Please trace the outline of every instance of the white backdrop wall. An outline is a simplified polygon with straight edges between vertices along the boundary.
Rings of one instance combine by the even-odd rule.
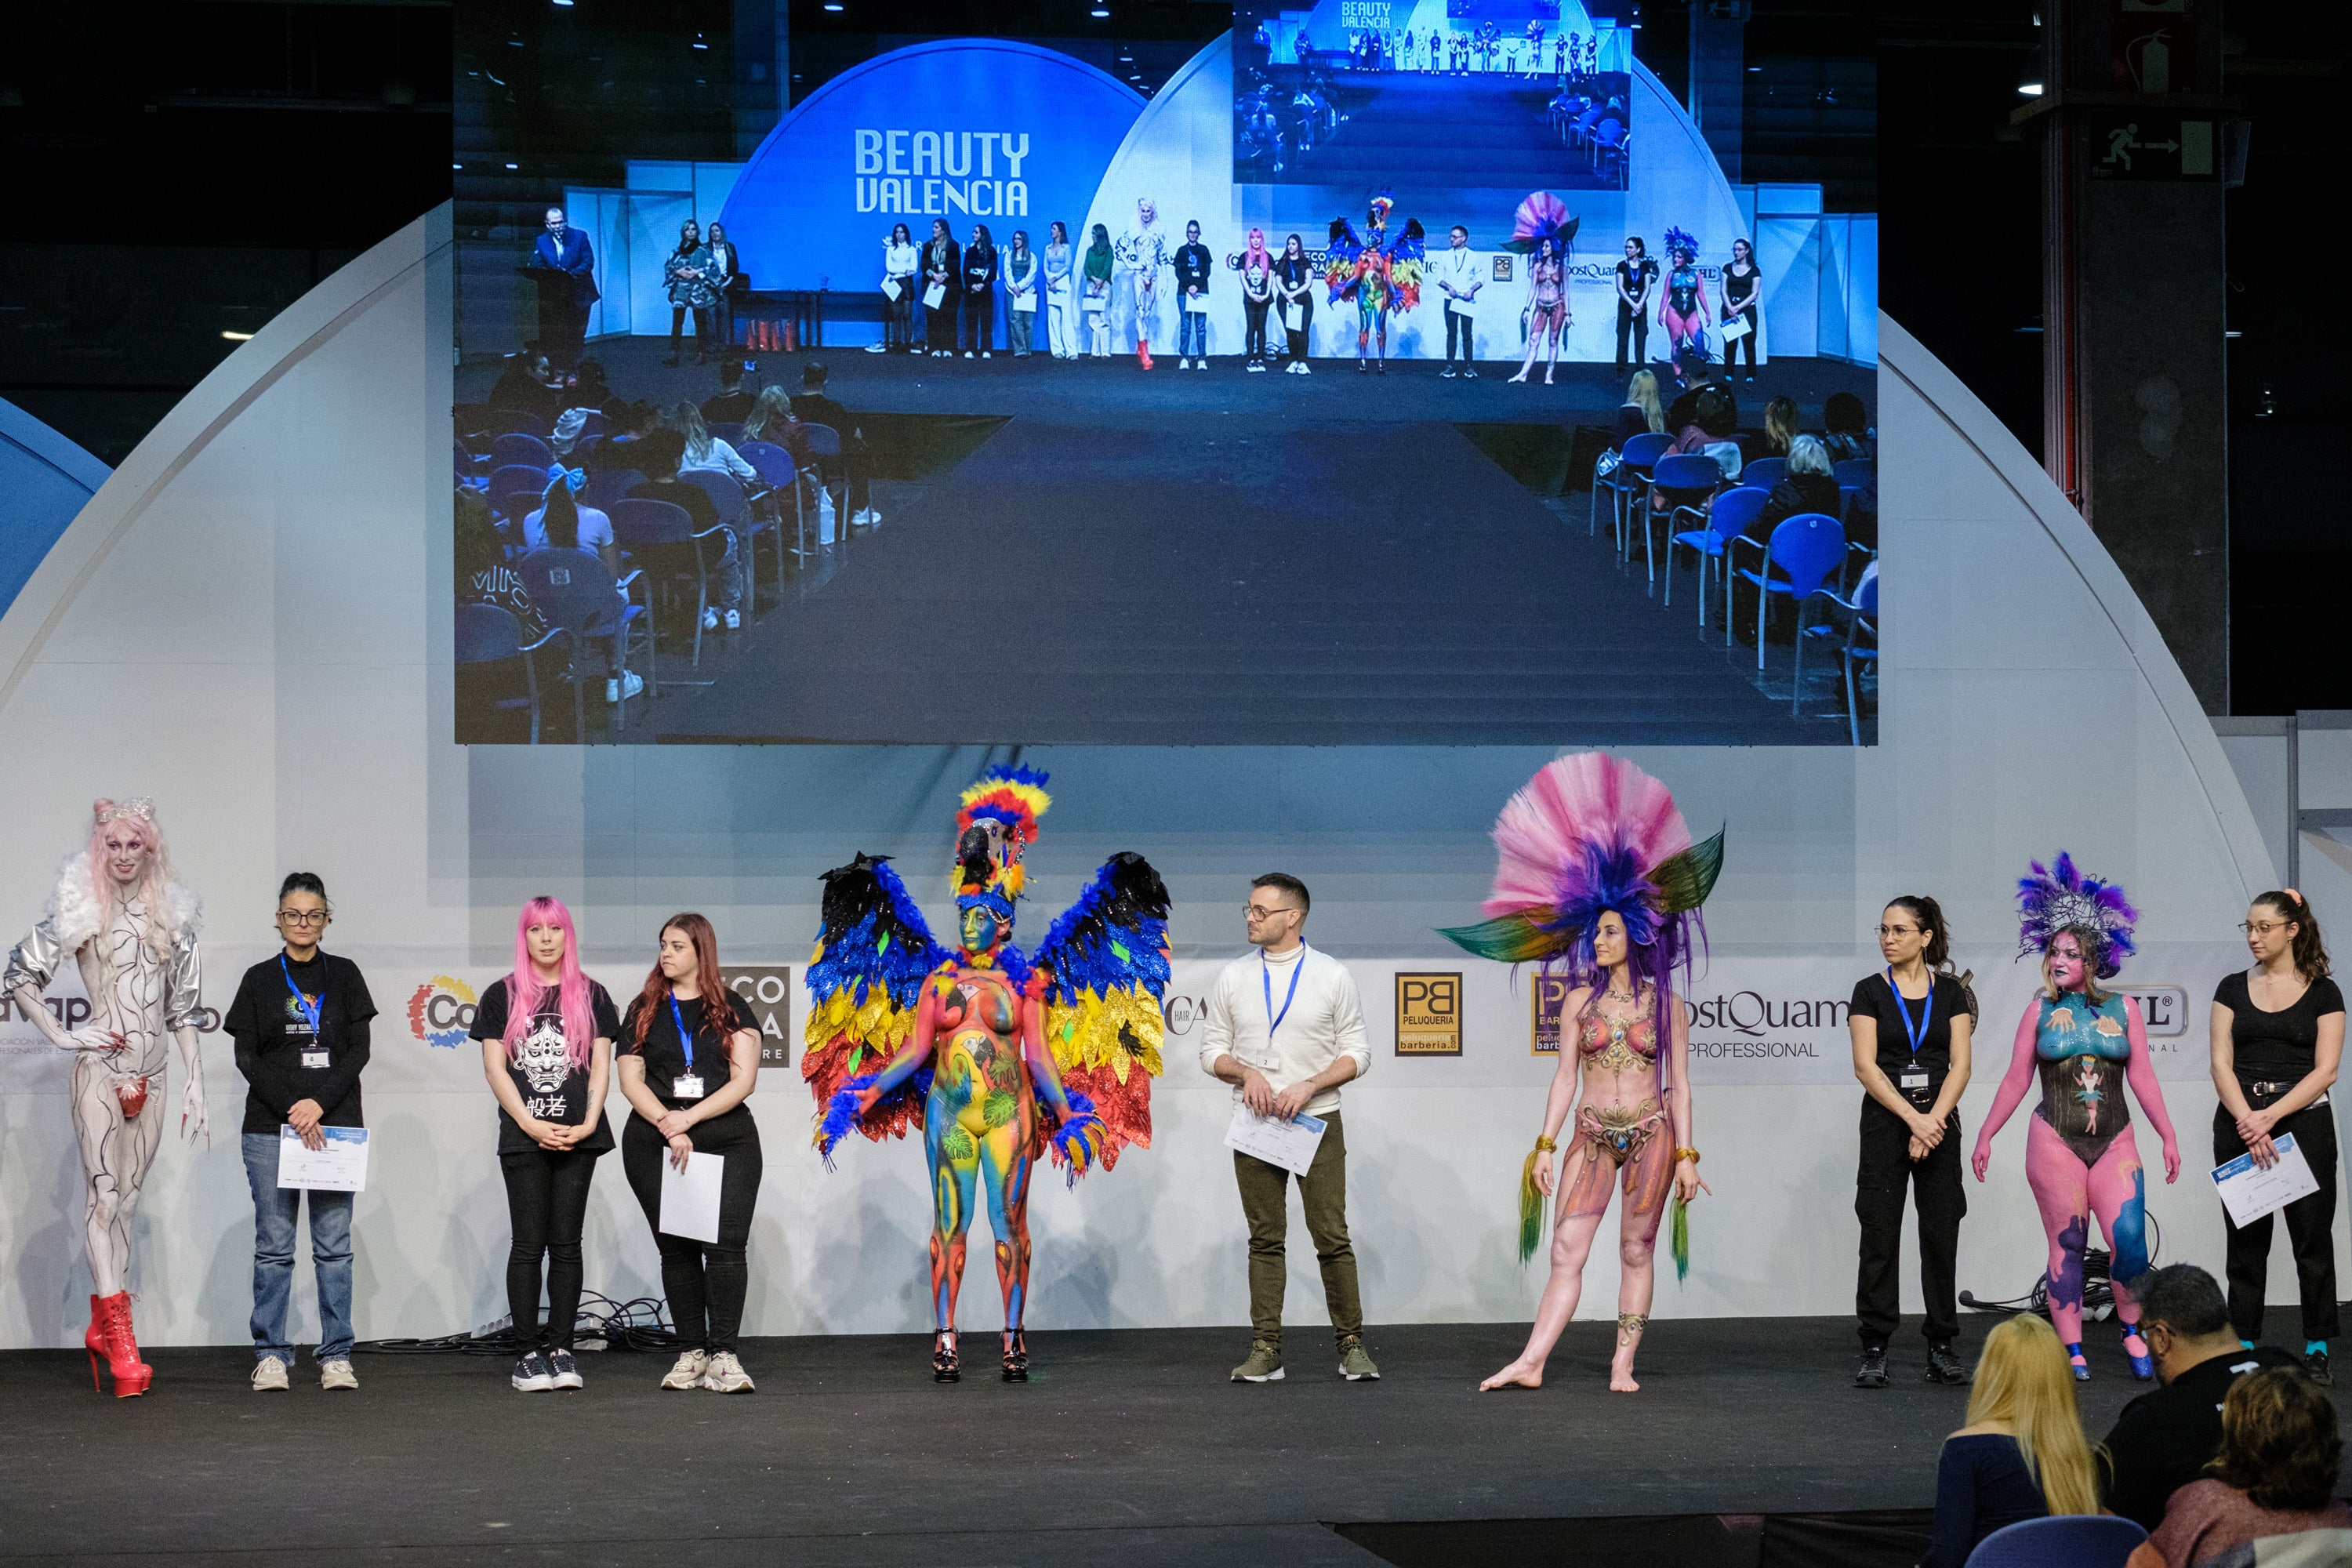
[[[449,217],[444,208],[341,271],[229,359],[109,479],[0,623],[0,742],[16,759],[0,909],[28,923],[94,795],[150,791],[160,799],[184,879],[208,898],[206,1000],[218,1006],[266,946],[276,879],[297,865],[322,872],[337,898],[332,945],[364,963],[381,1009],[367,1109],[380,1142],[373,1184],[358,1205],[358,1330],[364,1338],[446,1332],[499,1316],[505,1227],[488,1097],[463,1046],[432,1047],[408,1029],[408,999],[441,975],[478,984],[504,967],[519,900],[544,889],[573,905],[593,970],[618,992],[642,975],[660,919],[688,906],[713,916],[732,963],[803,963],[815,920],[816,874],[858,849],[898,854],[934,910],[953,795],[986,753],[951,748],[473,749],[448,743],[449,512],[440,468],[448,388]],[[1944,900],[1987,985],[1989,1061],[1963,1107],[1971,1127],[1986,1103],[2028,975],[2002,962],[2011,879],[2029,856],[2063,846],[2132,889],[2151,953],[2126,977],[2206,995],[2247,896],[2273,874],[2230,764],[2121,575],[2024,454],[1899,328],[1884,324],[1887,668],[1880,747],[1641,751],[1701,828],[1728,827],[1728,867],[1708,911],[1715,961],[1697,991],[1843,997],[1887,895],[1926,889]],[[1248,876],[1281,865],[1317,890],[1309,939],[1356,965],[1374,1031],[1374,1072],[1348,1094],[1355,1231],[1374,1321],[1517,1319],[1540,1283],[1512,1258],[1511,1191],[1549,1066],[1528,1053],[1527,990],[1431,934],[1472,914],[1491,868],[1486,826],[1548,750],[1068,748],[1026,753],[1054,772],[1056,803],[1033,858],[1032,934],[1108,851],[1133,847],[1162,867],[1175,896],[1180,995],[1239,950],[1236,910]],[[1660,1289],[1658,1315],[1843,1312],[1851,1306],[1854,1087],[1841,1079],[1833,1023],[1802,1054],[1703,1061],[1697,1129],[1716,1193],[1696,1214],[1693,1276]],[[1226,1096],[1189,1058],[1189,1034],[1172,1040],[1155,1146],[1073,1192],[1040,1184],[1033,1326],[1240,1323],[1244,1244],[1222,1132]],[[925,1188],[913,1146],[852,1146],[828,1175],[805,1146],[809,1105],[788,1071],[769,1074],[752,1102],[769,1141],[747,1330],[762,1335],[923,1327]],[[233,1136],[242,1089],[218,1036],[205,1046],[215,1137],[165,1145],[138,1223],[140,1324],[155,1343],[244,1339],[251,1213]],[[13,1022],[0,1027],[1,1344],[69,1345],[85,1315],[79,1171],[54,1062]],[[1963,1233],[1961,1280],[1988,1296],[2030,1287],[2043,1249],[2011,1127]],[[2189,1056],[2166,1067],[2189,1173],[2151,1196],[2169,1256],[2219,1260],[2221,1218],[2200,1172],[2211,1100]],[[1465,1055],[1402,1060],[1391,1052],[1389,975],[1399,967],[1466,973]],[[591,1212],[589,1284],[616,1297],[654,1289],[655,1251],[611,1160]],[[1312,1323],[1321,1304],[1302,1237],[1289,1315]],[[1591,1271],[1585,1311],[1612,1313],[1615,1279],[1605,1257]],[[968,1281],[971,1325],[995,1321],[985,1268]],[[2067,701],[2053,704],[2052,649],[2063,655]]]

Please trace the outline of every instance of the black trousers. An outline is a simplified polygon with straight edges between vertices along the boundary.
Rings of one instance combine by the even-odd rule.
[[[1266,319],[1271,300],[1245,300],[1245,359],[1261,363],[1266,355]]]
[[[2338,1145],[2332,1105],[2307,1107],[2282,1121],[2273,1130],[2273,1138],[2291,1133],[2320,1184],[2319,1190],[2286,1205],[2283,1211],[2300,1287],[2303,1330],[2305,1340],[2332,1340],[2339,1335],[2332,1227],[2336,1211]],[[2260,1341],[2266,1308],[2266,1281],[2275,1215],[2265,1215],[2240,1229],[2225,1216],[2228,1295],[2231,1324],[2242,1340]],[[2217,1166],[2247,1152],[2226,1108],[2217,1107],[2213,1122],[2213,1152]],[[2266,1093],[2248,1091],[2249,1104],[2259,1110],[2282,1097],[2290,1084]]]
[[[1646,363],[1646,336],[1650,318],[1646,309],[1634,309],[1621,297],[1618,301],[1616,338],[1616,368],[1622,374],[1630,365],[1637,367]],[[1632,353],[1630,361],[1628,355],[1629,334],[1632,344]]]
[[[924,316],[924,327],[927,349],[934,353],[951,353],[956,347],[958,294],[950,291],[936,310],[926,306]]]
[[[698,357],[706,357],[712,352],[715,342],[715,307],[698,307],[691,310],[694,321]],[[671,358],[678,358],[684,321],[688,312],[689,307],[674,305],[671,335]]]
[[[1446,363],[1450,366],[1456,363],[1458,338],[1460,361],[1466,364],[1475,362],[1474,317],[1446,308],[1444,314],[1446,331]]]
[[[992,326],[994,290],[991,289],[964,293],[961,307],[963,321],[964,349],[969,352],[992,352]]]
[[[732,1352],[736,1347],[748,1287],[747,1244],[763,1166],[758,1129],[747,1109],[740,1108],[695,1126],[688,1133],[697,1152],[723,1156],[718,1243],[665,1235],[659,1228],[661,1173],[668,1145],[654,1127],[634,1112],[625,1124],[621,1141],[625,1173],[652,1228],[660,1256],[664,1291],[682,1344],[713,1352]]]
[[[509,1205],[511,1242],[506,1277],[510,1313],[518,1342],[526,1349],[572,1349],[584,1272],[582,1246],[585,1211],[599,1152],[575,1151],[559,1153],[535,1148],[501,1153],[499,1157]],[[539,1320],[543,1260],[548,1312],[543,1330]]]
[[[1906,1186],[1916,1197],[1925,1317],[1923,1332],[1931,1344],[1951,1342],[1957,1335],[1956,1259],[1959,1224],[1968,1208],[1961,1176],[1961,1128],[1956,1112],[1948,1118],[1944,1140],[1925,1159],[1915,1163],[1908,1158],[1909,1126],[1874,1100],[1864,1100],[1855,1207],[1861,1228],[1856,1303],[1859,1334],[1865,1346],[1885,1347],[1899,1326],[1899,1244]]]
[[[1756,368],[1756,346],[1758,323],[1756,308],[1752,305],[1733,312],[1731,319],[1745,319],[1750,331],[1738,339],[1727,339],[1724,351],[1724,368],[1727,374],[1730,373],[1744,349],[1746,355],[1748,374],[1752,375]]]
[[[1292,308],[1286,311],[1284,318],[1289,357],[1303,363],[1309,357],[1310,330],[1314,309],[1311,294],[1292,302]]]

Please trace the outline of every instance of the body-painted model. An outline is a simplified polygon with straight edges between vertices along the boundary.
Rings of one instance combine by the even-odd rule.
[[[1598,752],[1557,759],[1508,803],[1493,833],[1502,858],[1483,924],[1443,932],[1471,952],[1508,963],[1538,962],[1571,984],[1560,1011],[1561,1050],[1538,1142],[1522,1175],[1520,1258],[1528,1258],[1540,1237],[1543,1200],[1555,1191],[1550,1156],[1573,1113],[1551,1247],[1551,1272],[1523,1354],[1480,1387],[1539,1386],[1548,1355],[1575,1312],[1586,1261],[1614,1184],[1622,1186],[1618,1331],[1610,1388],[1634,1393],[1633,1363],[1654,1296],[1655,1237],[1672,1190],[1675,1211],[1673,1242],[1678,1273],[1687,1272],[1688,1247],[1682,1210],[1701,1190],[1687,1073],[1689,1007],[1673,993],[1673,970],[1688,968],[1693,939],[1705,935],[1697,912],[1721,868],[1722,835],[1695,845],[1665,786],[1630,763]]]
[[[1135,226],[1119,239],[1117,248],[1118,266],[1129,276],[1136,353],[1139,365],[1147,371],[1152,367],[1150,343],[1158,328],[1159,275],[1170,266],[1170,255],[1164,234],[1158,226],[1156,205],[1149,197],[1139,199]]]
[[[1391,245],[1387,238],[1387,222],[1395,202],[1384,192],[1370,202],[1366,232],[1360,238],[1344,218],[1335,218],[1330,225],[1326,267],[1329,302],[1353,300],[1360,314],[1358,370],[1368,371],[1367,353],[1377,353],[1379,369],[1384,374],[1387,323],[1391,310],[1409,311],[1418,304],[1424,252],[1424,232],[1418,220],[1408,219],[1402,236]]]
[[[1150,1146],[1150,1078],[1160,1073],[1168,900],[1160,878],[1139,856],[1115,855],[1031,956],[1010,943],[1024,851],[1047,805],[1044,773],[998,768],[964,791],[953,879],[959,910],[959,948],[940,949],[887,859],[865,856],[826,875],[821,940],[808,976],[814,998],[802,1069],[824,1110],[817,1142],[826,1154],[853,1127],[875,1141],[921,1127],[932,1178],[935,1220],[930,1244],[935,1379],[960,1377],[956,1312],[976,1184],[987,1204],[1005,1316],[1002,1375],[1025,1382],[1028,1358],[1022,1332],[1031,1258],[1026,1206],[1033,1164],[1046,1152],[1075,1179],[1096,1163],[1110,1168],[1125,1143]]]
[[[1526,309],[1527,350],[1520,371],[1510,381],[1522,384],[1528,378],[1540,350],[1546,353],[1546,384],[1551,384],[1562,332],[1573,323],[1565,284],[1572,260],[1572,240],[1581,222],[1550,192],[1535,192],[1523,200],[1516,213],[1512,237],[1502,247],[1528,257],[1529,296]]]
[[[1705,323],[1716,318],[1706,276],[1696,264],[1697,242],[1688,232],[1671,226],[1664,238],[1671,268],[1656,291],[1658,320],[1668,337],[1670,361],[1678,378],[1684,374],[1683,365],[1685,357],[1704,363],[1711,357],[1705,340]]]
[[[2150,1379],[2155,1372],[2128,1288],[2150,1268],[2146,1238],[2145,1176],[2123,1088],[2127,1081],[2160,1138],[2168,1184],[2179,1178],[2179,1152],[2147,1047],[2145,1024],[2136,998],[2099,989],[2132,952],[2136,914],[2118,886],[2083,875],[2063,852],[2048,869],[2037,861],[2020,882],[2021,953],[2041,953],[2045,986],[2023,1012],[2011,1061],[1974,1147],[1972,1167],[1979,1181],[1986,1180],[1993,1140],[2022,1100],[2038,1068],[2042,1100],[2030,1119],[2024,1165],[2049,1237],[2048,1294],[2050,1315],[2080,1380],[2089,1376],[2081,1342],[2084,1252],[2094,1214],[2112,1252],[2111,1279],[2133,1374]]]
[[[175,1044],[187,1074],[181,1107],[181,1128],[192,1141],[208,1130],[198,1047],[200,900],[173,880],[165,843],[149,800],[97,801],[89,843],[66,858],[38,925],[11,952],[0,987],[57,1047],[76,1053],[69,1081],[71,1110],[85,1174],[86,1232],[94,1290],[86,1342],[95,1380],[102,1355],[121,1397],[145,1393],[152,1370],[139,1358],[128,1291],[131,1227],[141,1192],[163,1135],[166,1068]],[[89,1003],[89,1024],[68,1032],[41,1001],[41,993],[68,960],[78,964]]]

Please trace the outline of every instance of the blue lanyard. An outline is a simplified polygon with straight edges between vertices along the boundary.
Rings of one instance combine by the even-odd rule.
[[[1274,1008],[1271,996],[1270,968],[1261,949],[1262,984],[1264,987],[1265,1007],[1269,1022],[1268,1034],[1270,1046],[1276,1032],[1290,1008],[1304,965],[1306,948],[1302,942],[1298,958],[1295,963],[1281,1012],[1277,1015]]]
[[[1906,1003],[1895,981],[1893,968],[1889,965],[1886,972],[1887,982],[1896,1002],[1910,1045],[1910,1050],[1915,1059],[1922,1046],[1932,1020],[1933,1002],[1933,975],[1930,976],[1930,992],[1924,1000],[1921,1016],[1915,1026]]]
[[[284,952],[280,953],[281,972],[289,989],[310,1029],[314,1042],[320,1039],[320,1019],[325,992],[324,985],[316,1000],[306,997],[293,980]]]
[[[682,1010],[673,993],[668,999],[677,1034],[684,1050],[688,1072],[692,1073],[694,1054],[691,1037],[683,1020]]]

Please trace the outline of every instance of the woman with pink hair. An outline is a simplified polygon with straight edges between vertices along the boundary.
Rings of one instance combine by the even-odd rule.
[[[613,1132],[602,1115],[620,1021],[608,992],[580,971],[572,918],[561,900],[542,895],[527,902],[519,918],[513,971],[490,985],[478,1005],[470,1037],[482,1043],[485,1074],[499,1106],[499,1157],[509,1200],[512,1239],[506,1273],[513,1331],[525,1353],[513,1369],[512,1386],[521,1393],[584,1386],[572,1350],[583,1274],[582,1240],[595,1159],[614,1147]],[[543,1262],[549,1310],[544,1326],[538,1321]]]
[[[85,1342],[97,1383],[99,1359],[106,1359],[118,1397],[142,1394],[151,1385],[153,1369],[139,1358],[128,1288],[131,1226],[143,1182],[161,1144],[165,1116],[162,1089],[172,1046],[176,1045],[187,1075],[180,1123],[192,1142],[209,1130],[198,1046],[201,901],[174,881],[164,839],[151,800],[97,800],[88,843],[66,857],[37,926],[10,952],[0,989],[58,1048],[76,1053],[69,1078],[71,1110],[85,1172],[86,1232],[94,1290]],[[42,1000],[42,993],[69,960],[77,965],[89,1002],[89,1024],[68,1031]]]

